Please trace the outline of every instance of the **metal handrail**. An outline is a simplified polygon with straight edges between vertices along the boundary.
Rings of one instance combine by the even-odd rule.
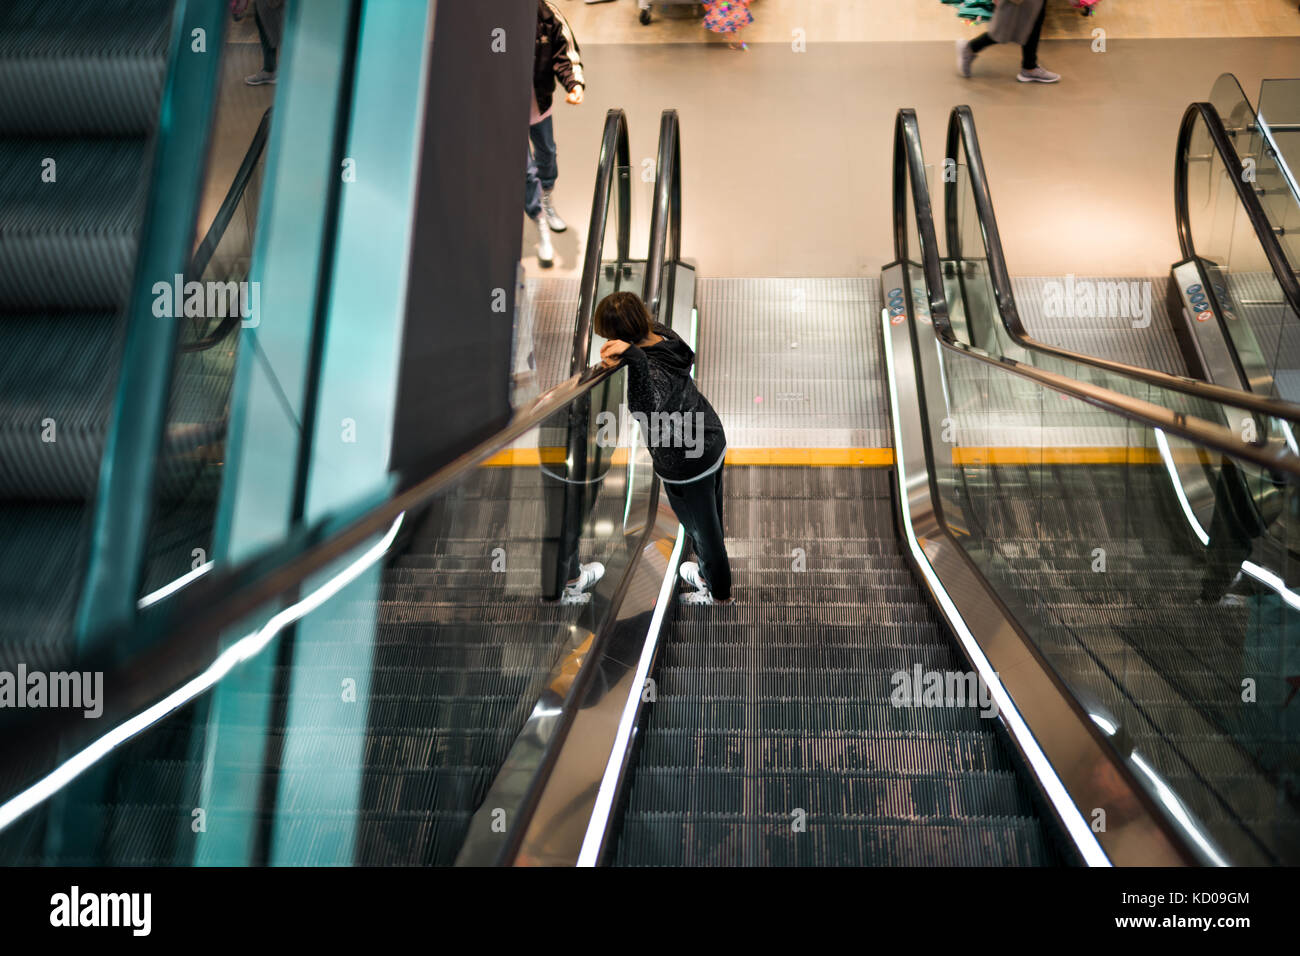
[[[681,181],[680,128],[677,110],[665,109],[661,116],[654,199],[652,209],[647,263],[645,272],[642,297],[652,315],[658,317],[665,265],[679,260],[681,245]]]
[[[956,339],[952,329],[943,284],[941,267],[915,111],[900,110],[896,120],[893,189],[895,252],[899,262],[909,262],[906,221],[908,181],[921,249],[921,264],[928,288],[930,317],[944,348],[1070,396],[1138,424],[1173,435],[1241,461],[1247,461],[1280,476],[1300,483],[1300,459],[1278,443],[1249,444],[1228,428],[1156,404],[1003,357],[995,358]],[[1234,398],[1243,393],[1222,389]]]
[[[254,136],[237,171],[225,198],[204,237],[194,253],[187,274],[196,279],[201,277],[221,241],[237,207],[242,200],[253,171],[262,154],[269,135],[269,127],[272,108],[266,108]],[[228,336],[239,324],[241,320],[238,314],[225,317],[213,332],[193,342],[181,344],[179,351],[189,353],[208,350]]]
[[[1191,140],[1198,121],[1203,122],[1220,161],[1229,172],[1234,189],[1290,308],[1300,317],[1300,285],[1292,271],[1290,263],[1255,190],[1237,174],[1243,165],[1215,107],[1207,102],[1196,102],[1187,108],[1180,124],[1175,157],[1175,209],[1180,246],[1184,259],[1197,258],[1191,223],[1188,174]]]
[[[622,109],[610,109],[607,113],[602,138],[580,290],[571,357],[570,374],[576,374],[587,366],[593,335],[593,323],[610,201],[611,184],[614,176],[618,174],[617,256],[620,263],[629,258],[631,196],[628,172],[630,153],[626,115]]]
[[[441,468],[381,503],[292,531],[285,542],[262,555],[234,567],[202,576],[170,598],[143,611],[135,624],[112,627],[91,645],[99,649],[76,663],[77,669],[104,673],[101,720],[87,722],[79,711],[65,708],[36,711],[12,711],[13,717],[3,723],[4,739],[22,739],[23,746],[0,749],[0,780],[7,789],[20,781],[26,786],[44,758],[69,753],[104,735],[94,727],[111,728],[157,704],[213,665],[223,649],[223,635],[260,610],[277,607],[276,601],[296,595],[307,581],[392,529],[403,514],[420,508],[470,475],[482,462],[584,397],[619,370],[594,365],[542,394],[532,403],[516,411],[506,427]],[[115,659],[113,650],[143,630],[149,639],[140,642],[146,649],[125,662]],[[0,805],[14,793],[0,793]]]
[[[966,158],[969,179],[982,233],[997,309],[1004,327],[1013,340],[1027,351],[1050,355],[1068,361],[1093,367],[1152,386],[1295,423],[1300,423],[1300,405],[1196,380],[1080,353],[1042,342],[1029,335],[1020,318],[997,224],[972,113],[969,106],[958,106],[950,113],[945,156],[955,160],[960,147]],[[961,245],[957,195],[958,182],[945,181],[945,224],[949,256],[960,259]],[[946,341],[957,342],[949,326],[940,330]],[[1193,104],[1211,109],[1207,104]]]

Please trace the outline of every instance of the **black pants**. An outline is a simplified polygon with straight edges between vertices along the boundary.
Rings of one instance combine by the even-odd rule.
[[[1038,66],[1037,53],[1042,30],[1045,20],[1047,4],[1044,3],[1029,37],[1022,48],[1022,69],[1026,71],[1033,70]],[[970,48],[973,54],[977,54],[985,49],[996,44],[995,40],[986,32],[971,41]]]
[[[254,9],[255,23],[258,31],[263,57],[263,71],[270,73],[275,73],[277,69],[277,50],[272,44],[266,28],[255,5]]]
[[[682,484],[663,483],[671,507],[688,534],[688,543],[700,564],[701,574],[716,600],[725,601],[731,599],[731,570],[725,544],[723,525],[723,466],[718,468],[714,474],[698,480]]]

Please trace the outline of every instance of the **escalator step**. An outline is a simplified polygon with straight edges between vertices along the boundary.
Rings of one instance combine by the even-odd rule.
[[[144,184],[148,169],[146,140],[103,139],[85,140],[0,141],[0,260],[6,267],[0,274],[0,310],[12,312],[51,310],[117,310],[124,306],[131,280]],[[42,183],[38,174],[46,157],[56,159],[57,184]]]
[[[35,0],[10,0],[0,8],[0,136],[27,135],[92,136],[147,135],[152,128],[163,79],[173,0],[61,0],[57,4]]]
[[[757,754],[757,765],[768,771],[822,769],[839,772],[886,771],[954,775],[969,772],[1006,771],[1013,769],[1009,753],[998,737],[981,731],[926,733],[894,731],[806,733],[764,736],[752,731],[663,728],[644,738],[639,760],[642,767],[689,767],[743,770],[746,753]]]
[[[966,707],[895,707],[889,704],[853,697],[834,699],[811,699],[807,697],[751,698],[746,695],[726,696],[690,696],[666,693],[661,689],[658,699],[650,710],[647,726],[650,730],[719,729],[734,728],[775,735],[814,734],[849,727],[868,733],[888,731],[936,734],[963,730],[978,732],[985,720],[977,709]]]
[[[1031,819],[987,819],[965,823],[945,822],[899,824],[887,819],[807,818],[805,832],[794,832],[791,818],[747,818],[735,816],[675,813],[629,814],[624,819],[617,854],[617,865],[712,866],[1046,866],[1058,861],[1045,841],[1039,822]]]
[[[788,817],[797,809],[816,817],[865,816],[906,821],[930,818],[961,818],[1034,815],[1032,803],[1016,774],[1009,771],[953,774],[900,774],[896,772],[841,772],[830,778],[823,771],[784,771],[762,770],[751,773],[692,767],[646,768],[640,775],[628,809],[632,813],[651,813],[667,809],[690,813],[747,813],[751,815]]]

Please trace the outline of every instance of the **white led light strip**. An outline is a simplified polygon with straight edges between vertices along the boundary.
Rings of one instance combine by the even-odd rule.
[[[235,642],[218,656],[204,671],[161,700],[119,724],[65,761],[50,773],[0,806],[0,831],[51,796],[120,745],[208,690],[240,664],[260,653],[284,627],[299,620],[320,606],[357,578],[387,552],[395,539],[404,518],[404,512],[399,514],[383,538],[352,563],[306,596],[274,615],[265,625]]]
[[[657,638],[665,615],[674,598],[678,564],[684,543],[684,530],[680,525],[647,633],[657,639],[645,641],[623,710],[607,764],[601,780],[576,865],[580,867],[595,867],[612,808],[626,754],[630,745],[640,700],[658,642]]]
[[[1209,536],[1192,509],[1181,482],[1168,442],[1167,437],[1161,429],[1154,429],[1156,442],[1169,475],[1179,504],[1191,528],[1203,545],[1208,546]],[[1300,596],[1285,586],[1285,581],[1272,571],[1254,562],[1247,560],[1241,563],[1241,570],[1260,583],[1274,591],[1291,609],[1300,610]]]

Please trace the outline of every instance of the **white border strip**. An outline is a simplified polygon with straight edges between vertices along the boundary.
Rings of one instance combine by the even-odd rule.
[[[166,585],[141,598],[137,603],[137,608],[142,610],[180,590],[212,569],[214,562],[209,560]]]
[[[262,627],[238,640],[223,652],[202,672],[156,703],[119,724],[78,752],[37,782],[0,806],[0,831],[61,789],[120,745],[208,690],[237,666],[261,652],[284,627],[299,620],[319,607],[356,579],[388,551],[396,537],[404,517],[404,512],[399,514],[383,538],[348,566],[305,597],[276,614]]]
[[[576,864],[580,867],[595,867],[605,835],[639,709],[641,697],[659,639],[665,615],[673,599],[677,576],[677,567],[684,544],[684,529],[679,525],[678,532],[648,631],[655,638],[645,642],[623,710],[610,755],[599,788]]]
[[[909,549],[954,632],[962,643],[984,682],[988,686],[1009,729],[1013,734],[1087,865],[1098,867],[1112,865],[1081,812],[1070,797],[1063,783],[1015,706],[1000,679],[961,616],[928,560],[915,535],[908,506],[906,467],[899,438],[902,434],[897,384],[892,352],[891,328],[887,309],[881,309],[885,340],[885,356],[891,403],[891,415],[895,438],[896,464],[901,510]]]

